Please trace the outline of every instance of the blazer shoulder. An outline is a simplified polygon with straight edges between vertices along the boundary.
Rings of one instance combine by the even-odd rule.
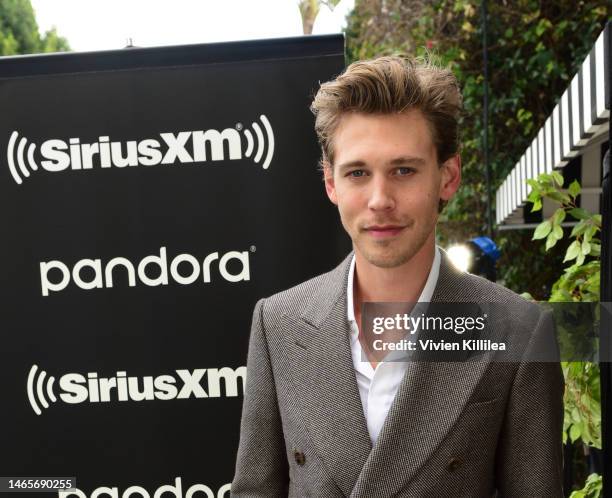
[[[472,289],[470,290],[471,297],[470,301],[495,305],[493,309],[499,314],[508,318],[508,325],[515,333],[526,330],[531,331],[534,327],[542,318],[545,312],[543,307],[536,302],[528,300],[511,290],[501,285],[476,275],[465,273],[462,279],[462,286]]]
[[[469,280],[469,285],[484,298],[485,298],[492,302],[504,302],[513,303],[530,306],[534,302],[529,301],[513,291],[495,282],[493,282],[482,277],[468,273],[465,273],[465,278]]]
[[[511,307],[526,310],[540,308],[537,304],[522,297],[508,288],[479,276],[456,269],[447,255],[443,253],[437,287],[434,293],[444,301],[453,302],[500,303],[505,304]]]

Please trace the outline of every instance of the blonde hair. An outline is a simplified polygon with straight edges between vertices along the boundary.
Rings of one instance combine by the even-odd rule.
[[[386,56],[375,59],[354,62],[334,80],[321,84],[310,108],[315,115],[315,129],[322,151],[322,162],[333,166],[334,156],[333,136],[343,114],[353,112],[372,114],[383,114],[400,113],[405,110],[415,108],[420,110],[429,124],[437,154],[439,165],[459,152],[458,121],[462,107],[462,97],[456,78],[450,70],[438,67],[428,60],[418,60],[396,56]]]

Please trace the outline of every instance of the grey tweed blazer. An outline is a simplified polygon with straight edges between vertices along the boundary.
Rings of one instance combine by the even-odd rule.
[[[231,494],[235,498],[291,497],[352,498],[402,497],[419,498],[488,498],[492,496],[516,498],[562,498],[562,459],[563,377],[558,363],[410,362],[374,448],[371,444],[360,399],[350,349],[346,305],[346,291],[350,254],[336,269],[257,303],[254,313],[247,364],[248,375],[243,406],[239,447]],[[516,318],[504,324],[506,334],[533,337],[550,317],[509,290],[481,278],[455,270],[443,254],[438,282],[431,300],[435,302],[506,302]]]

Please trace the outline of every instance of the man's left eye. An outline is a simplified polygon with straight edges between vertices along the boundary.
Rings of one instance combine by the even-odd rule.
[[[408,175],[414,172],[415,171],[411,168],[407,167],[400,167],[397,169],[397,173],[400,175]]]

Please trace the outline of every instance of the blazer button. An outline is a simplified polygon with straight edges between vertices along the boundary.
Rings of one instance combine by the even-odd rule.
[[[299,451],[295,451],[294,454],[294,458],[296,462],[299,466],[303,466],[305,463],[305,454]]]
[[[452,457],[449,461],[447,465],[447,469],[449,472],[453,472],[459,468],[462,464],[463,462],[460,458],[456,457]]]

